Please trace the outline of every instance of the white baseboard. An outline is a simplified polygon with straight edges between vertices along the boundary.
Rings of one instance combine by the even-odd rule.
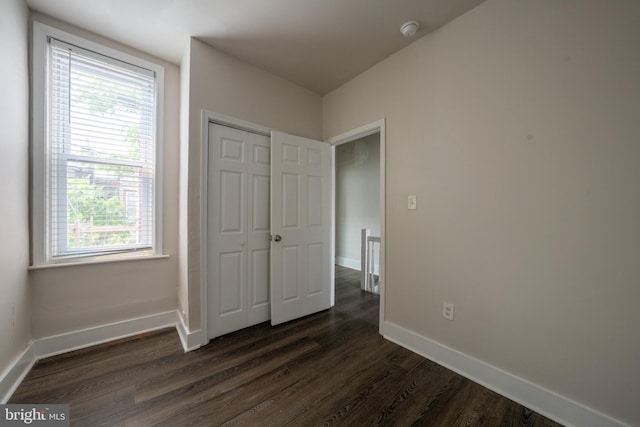
[[[195,350],[202,345],[201,331],[189,332],[177,310],[169,311],[71,332],[63,334],[37,339],[31,342],[27,348],[0,376],[0,402],[5,404],[37,360],[87,347],[168,327],[175,327],[178,333],[185,352]]]
[[[361,271],[361,260],[357,259],[354,259],[338,256],[335,259],[335,264],[352,269],[359,271]],[[379,265],[374,263],[374,273],[379,275]]]
[[[0,376],[0,403],[6,403],[32,367],[36,360],[33,353],[31,342],[27,347]]]
[[[624,423],[493,366],[431,340],[385,320],[382,331],[385,338],[419,354],[515,401],[566,426],[597,427],[625,427]],[[0,403],[6,403],[15,390],[37,360],[54,355],[167,327],[176,327],[185,352],[194,350],[200,347],[202,342],[201,330],[189,332],[182,318],[176,310],[152,315],[40,339],[33,341],[23,353],[0,375]]]
[[[187,352],[195,350],[199,348],[202,344],[202,330],[190,332],[187,326],[185,320],[179,310],[177,313],[178,320],[176,324],[176,329],[180,338],[184,351]]]
[[[447,368],[537,412],[566,426],[595,427],[623,427],[627,425],[620,421],[578,403],[567,398],[486,363],[408,330],[385,320],[382,330],[383,336],[387,339]]]
[[[356,270],[361,271],[361,260],[357,259],[353,259],[340,256],[336,256],[335,260],[335,264],[352,269]]]
[[[85,329],[68,333],[37,339],[33,342],[34,353],[37,359],[43,358],[127,337],[154,330],[170,327],[175,327],[177,322],[176,311],[170,311],[141,317]]]

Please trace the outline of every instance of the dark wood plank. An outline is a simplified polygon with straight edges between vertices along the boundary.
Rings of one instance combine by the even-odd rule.
[[[558,427],[556,423],[412,352],[383,339],[378,332],[379,296],[360,291],[360,272],[336,266],[336,308],[274,327],[265,323],[215,339],[199,350],[184,354],[175,330],[169,328],[52,357],[38,362],[12,396],[10,403],[68,403],[71,407],[72,426],[205,426],[234,425],[281,426],[332,425],[359,426],[387,425],[418,426],[495,426]]]

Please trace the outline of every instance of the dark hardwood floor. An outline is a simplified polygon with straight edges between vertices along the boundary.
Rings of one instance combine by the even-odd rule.
[[[358,272],[337,266],[336,305],[333,309],[275,327],[265,323],[217,339],[199,350],[184,355],[175,329],[166,329],[76,351],[39,361],[13,395],[9,403],[70,403],[72,426],[154,425],[173,426],[200,425],[204,426],[233,425],[283,426],[336,425],[365,426],[381,425],[406,426],[553,426],[559,425],[461,376],[384,339],[378,333],[378,296],[360,291]]]

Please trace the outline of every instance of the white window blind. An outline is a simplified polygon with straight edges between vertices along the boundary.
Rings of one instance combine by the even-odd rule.
[[[50,38],[48,48],[47,117],[47,220],[50,259],[149,249],[153,247],[154,233],[155,134],[156,100],[155,72]]]

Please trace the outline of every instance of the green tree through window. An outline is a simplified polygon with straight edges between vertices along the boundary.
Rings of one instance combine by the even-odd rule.
[[[139,248],[150,247],[152,243],[155,146],[154,118],[155,87],[153,74],[110,58],[104,58],[76,47],[64,44],[51,47],[53,68],[51,97],[52,119],[52,205],[55,209],[53,226],[54,256],[126,250],[132,247]]]

